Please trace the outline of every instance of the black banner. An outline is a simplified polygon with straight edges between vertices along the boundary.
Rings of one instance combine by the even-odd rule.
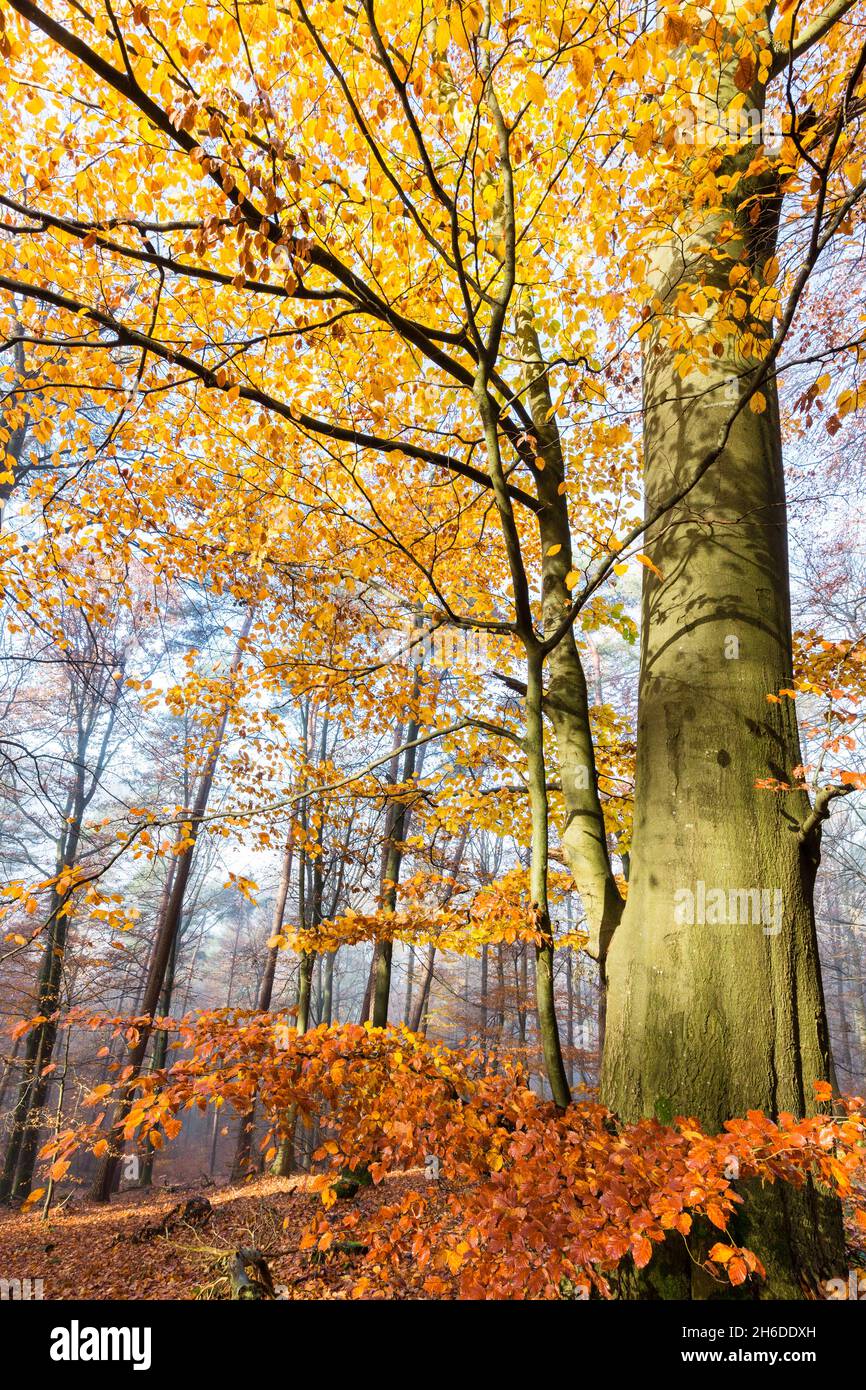
[[[442,1375],[451,1375],[467,1349],[483,1357],[487,1377],[501,1371],[511,1379],[525,1339],[550,1336],[549,1353],[566,1348],[575,1357],[574,1374],[580,1374],[579,1357],[587,1355],[587,1373],[593,1372],[599,1356],[625,1375],[677,1369],[700,1377],[709,1367],[736,1372],[741,1367],[758,1367],[768,1374],[800,1365],[823,1373],[847,1368],[866,1327],[859,1297],[841,1297],[817,1302],[754,1302],[724,1301],[700,1303],[566,1301],[515,1305],[499,1303],[420,1302],[276,1300],[249,1305],[237,1302],[55,1302],[24,1298],[0,1300],[0,1334],[6,1366],[16,1343],[26,1350],[30,1368],[63,1384],[66,1374],[133,1372],[137,1381],[148,1375],[170,1376],[213,1371],[225,1376],[230,1365],[251,1356],[256,1381],[271,1373],[285,1375],[289,1366],[321,1358],[321,1370],[337,1374],[342,1350],[348,1374],[372,1336],[398,1348],[407,1336],[422,1336],[424,1380],[429,1380],[441,1356]]]

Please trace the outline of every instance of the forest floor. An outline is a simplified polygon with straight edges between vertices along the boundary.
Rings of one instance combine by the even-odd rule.
[[[0,1278],[42,1279],[45,1300],[107,1300],[223,1298],[231,1297],[225,1264],[238,1248],[258,1248],[264,1255],[274,1284],[286,1299],[346,1299],[360,1273],[358,1255],[331,1252],[317,1265],[299,1246],[303,1232],[323,1210],[319,1194],[311,1190],[308,1176],[285,1178],[262,1177],[243,1185],[197,1184],[118,1193],[109,1206],[96,1205],[77,1193],[43,1220],[38,1209],[25,1214],[0,1211]],[[376,1187],[361,1187],[350,1204],[362,1223],[424,1182],[423,1170],[389,1176]],[[190,1222],[181,1219],[184,1206],[205,1198],[211,1207]],[[164,1234],[157,1229],[171,1213],[176,1213]],[[418,1290],[407,1290],[394,1296],[419,1297]],[[339,1203],[339,1216],[344,1214],[348,1203]]]
[[[261,1250],[279,1298],[304,1300],[347,1300],[362,1272],[358,1254],[335,1251],[317,1259],[299,1246],[304,1232],[323,1211],[319,1193],[312,1190],[310,1177],[299,1175],[288,1178],[260,1177],[242,1186],[205,1182],[120,1192],[108,1206],[95,1204],[75,1190],[64,1203],[62,1196],[46,1221],[37,1209],[27,1213],[0,1211],[0,1279],[42,1279],[45,1300],[176,1300],[232,1297],[227,1265],[238,1248]],[[335,1226],[348,1209],[357,1214],[361,1231],[381,1208],[397,1204],[407,1192],[425,1184],[422,1169],[387,1176],[378,1186],[361,1187],[350,1203],[339,1202],[332,1210]],[[425,1298],[419,1270],[391,1276],[389,1297]],[[866,1232],[848,1225],[850,1261],[866,1287]],[[443,1286],[437,1297],[456,1296],[456,1282],[444,1271],[439,1271]]]

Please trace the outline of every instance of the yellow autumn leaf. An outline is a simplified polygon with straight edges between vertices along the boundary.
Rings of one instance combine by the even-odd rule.
[[[525,85],[527,94],[531,102],[536,106],[540,107],[544,105],[547,99],[547,91],[544,83],[539,75],[530,69],[526,74]]]
[[[572,59],[575,75],[579,85],[585,87],[589,82],[592,75],[595,63],[595,58],[591,49],[584,44],[576,49]]]
[[[455,5],[450,11],[449,22],[450,35],[455,44],[466,52],[470,49],[469,35],[464,24],[462,13],[459,6]]]
[[[648,569],[662,581],[663,575],[661,571],[650,558],[650,557],[643,553],[638,553],[635,557],[640,563]]]

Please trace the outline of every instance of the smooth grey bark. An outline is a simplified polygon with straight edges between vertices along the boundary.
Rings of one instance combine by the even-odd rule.
[[[711,1130],[750,1109],[805,1115],[815,1110],[813,1083],[832,1074],[811,892],[820,852],[820,824],[800,835],[811,809],[805,792],[760,790],[760,783],[792,785],[801,756],[794,702],[766,700],[793,682],[786,507],[777,393],[772,376],[762,388],[767,409],[736,414],[722,453],[681,502],[648,530],[645,549],[664,577],[644,574],[634,827],[627,904],[607,955],[608,996],[601,1097],[624,1120],[659,1112],[694,1116]],[[737,395],[761,365],[735,342],[683,379],[668,344],[656,328],[644,349],[644,479],[648,514],[698,474],[731,420]],[[731,267],[744,264],[758,278],[775,245],[780,195],[772,174],[740,188],[736,198],[662,246],[655,269],[656,292],[667,308],[683,285],[728,285]],[[838,1208],[811,1189],[798,1192],[780,1187],[751,1192],[739,1226],[744,1243],[752,1243],[769,1269],[760,1297],[802,1297],[802,1286],[838,1272],[843,1256]],[[736,93],[733,67],[712,77],[722,110]],[[751,892],[771,894],[772,918],[756,921]],[[747,98],[752,109],[762,110],[765,90],[756,82]],[[698,907],[698,894],[717,890],[712,916]],[[750,191],[759,202],[756,220],[740,208]],[[696,1284],[682,1268],[675,1274],[686,1297]],[[739,168],[754,152],[748,149],[728,162]],[[722,235],[725,221],[737,235]]]

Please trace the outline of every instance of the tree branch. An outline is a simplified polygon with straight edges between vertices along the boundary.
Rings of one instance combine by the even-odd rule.
[[[841,18],[856,5],[857,0],[832,0],[823,13],[804,29],[797,39],[784,48],[773,49],[773,60],[771,66],[771,79],[777,76],[827,35]]]

